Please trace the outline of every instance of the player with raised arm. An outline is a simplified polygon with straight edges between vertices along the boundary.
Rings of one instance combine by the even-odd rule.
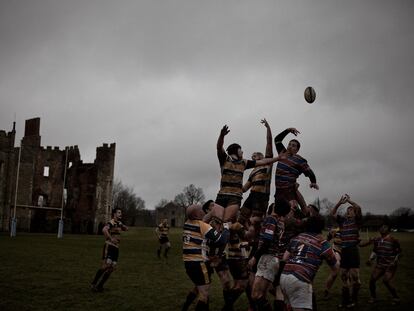
[[[341,250],[340,273],[343,285],[342,290],[342,302],[338,307],[353,307],[357,302],[359,289],[361,285],[359,276],[360,258],[358,245],[360,242],[359,230],[361,225],[362,217],[361,208],[358,204],[351,200],[349,195],[345,194],[339,200],[331,212],[331,215],[336,218],[340,231],[339,229],[341,240]],[[339,215],[338,212],[339,207],[347,202],[351,205],[347,207],[345,216]]]
[[[232,221],[233,223],[236,219],[237,213],[240,207],[243,193],[243,174],[246,169],[253,168],[257,166],[262,166],[271,164],[282,159],[286,158],[285,153],[280,153],[278,157],[270,158],[266,158],[259,160],[251,160],[243,159],[243,152],[240,145],[236,143],[230,144],[227,148],[227,154],[223,147],[224,143],[224,138],[230,131],[226,125],[221,129],[217,144],[217,154],[221,170],[221,177],[220,188],[215,202],[225,208],[223,219],[224,222]]]
[[[286,157],[278,162],[276,169],[275,179],[276,191],[275,197],[281,197],[290,202],[291,206],[295,207],[298,201],[296,180],[302,173],[310,179],[310,187],[317,190],[319,189],[314,172],[312,170],[305,159],[298,154],[300,148],[300,144],[298,140],[294,139],[291,140],[286,149],[282,142],[285,137],[290,133],[294,134],[296,137],[300,132],[295,128],[288,128],[276,136],[274,140],[277,152],[280,154],[286,152]]]

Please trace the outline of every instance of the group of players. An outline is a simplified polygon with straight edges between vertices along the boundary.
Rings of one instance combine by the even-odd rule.
[[[242,293],[246,293],[249,301],[249,310],[272,310],[268,297],[268,292],[274,295],[273,310],[282,310],[289,307],[295,310],[317,310],[312,281],[324,259],[331,269],[324,294],[325,298],[329,298],[329,291],[339,272],[343,283],[341,307],[352,308],[357,302],[358,292],[361,285],[359,277],[359,247],[373,244],[377,262],[370,280],[371,303],[376,301],[375,282],[383,276],[384,283],[392,295],[394,304],[400,301],[391,282],[395,274],[398,257],[401,251],[398,241],[392,237],[387,226],[380,227],[381,236],[362,243],[359,236],[361,221],[361,207],[347,195],[343,195],[330,213],[337,219],[338,230],[329,232],[333,242],[333,247],[321,233],[325,226],[324,218],[319,215],[318,207],[307,204],[298,189],[297,179],[302,173],[310,179],[310,188],[319,189],[315,175],[305,159],[298,155],[300,142],[292,138],[286,149],[282,142],[289,133],[300,134],[296,128],[289,128],[277,135],[274,140],[278,156],[273,157],[272,134],[268,123],[264,118],[261,122],[267,129],[267,140],[265,156],[260,152],[253,153],[251,160],[244,159],[241,145],[232,144],[224,151],[224,138],[229,132],[227,125],[222,128],[217,143],[217,153],[221,170],[220,190],[215,201],[209,200],[203,205],[191,205],[187,210],[183,233],[183,256],[186,272],[194,286],[187,295],[181,310],[187,310],[195,302],[195,310],[209,310],[209,293],[212,272],[216,272],[223,289],[224,306],[222,310],[233,310],[234,303]],[[278,161],[275,174],[276,190],[274,203],[269,205],[272,164]],[[339,206],[350,203],[344,216],[338,214]],[[247,183],[243,184],[243,172],[252,167]],[[241,206],[243,193],[250,189],[250,195]]]
[[[307,205],[299,190],[297,179],[302,173],[310,179],[310,188],[319,189],[315,175],[305,159],[298,155],[300,142],[292,138],[286,149],[282,142],[289,133],[300,134],[296,128],[288,128],[277,135],[274,140],[278,156],[273,157],[273,139],[269,123],[264,118],[261,122],[266,128],[267,141],[265,155],[260,152],[253,153],[251,160],[244,159],[241,145],[232,144],[224,151],[224,138],[229,132],[227,125],[222,128],[217,143],[217,153],[221,170],[220,190],[215,201],[209,200],[203,205],[190,205],[186,211],[186,220],[183,230],[183,258],[186,272],[194,285],[187,295],[181,310],[187,310],[195,302],[195,310],[209,310],[209,291],[211,283],[211,274],[215,271],[222,285],[224,302],[222,310],[233,310],[233,304],[245,292],[249,301],[249,310],[284,310],[288,307],[294,310],[316,310],[316,302],[312,282],[324,259],[331,269],[324,293],[325,298],[329,298],[329,291],[339,273],[343,282],[341,307],[352,308],[357,302],[359,289],[361,285],[359,277],[359,248],[373,243],[374,249],[369,262],[376,260],[369,284],[371,303],[376,302],[376,282],[382,277],[385,285],[392,295],[394,304],[400,301],[392,282],[401,248],[397,240],[391,236],[389,227],[382,225],[379,236],[362,243],[359,235],[361,220],[361,207],[347,195],[343,195],[330,213],[336,218],[338,227],[330,231],[327,239],[321,235],[325,225],[324,218],[320,216],[318,207],[311,204]],[[123,212],[119,209],[113,209],[111,220],[103,228],[105,243],[103,251],[103,264],[96,274],[91,286],[94,291],[100,292],[117,264],[119,248],[120,232],[128,229],[121,221]],[[156,229],[160,244],[157,255],[167,257],[170,244],[168,237],[169,223],[165,218]],[[272,165],[277,162],[275,177],[276,190],[274,203],[269,205]],[[339,206],[350,203],[344,216],[338,214]],[[243,184],[244,170],[252,168],[247,182]],[[250,189],[250,195],[241,206],[243,193]],[[273,295],[273,309],[268,299],[269,293]],[[327,240],[332,240],[332,246]]]

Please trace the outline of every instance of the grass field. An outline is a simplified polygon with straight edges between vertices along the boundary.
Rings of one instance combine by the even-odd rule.
[[[181,229],[172,229],[170,235],[172,246],[168,263],[157,259],[156,254],[158,243],[153,228],[130,228],[128,232],[123,232],[118,269],[107,282],[105,293],[92,293],[89,288],[90,282],[101,263],[100,257],[103,244],[103,236],[75,235],[65,235],[63,239],[57,239],[55,235],[18,233],[17,237],[11,238],[5,233],[0,234],[0,310],[166,310],[179,310],[192,284],[185,273],[181,256]],[[412,263],[414,256],[414,234],[406,233],[393,233],[401,242],[403,253],[394,283],[402,300],[400,306],[391,306],[390,296],[380,281],[377,285],[378,297],[381,301],[372,307],[366,303],[369,297],[368,286],[370,268],[362,266],[361,271],[362,288],[360,294],[360,304],[354,310],[409,310],[414,302],[414,267]],[[340,279],[335,282],[331,299],[327,301],[320,299],[328,270],[324,263],[315,279],[314,284],[318,298],[318,310],[336,310],[336,305],[340,299]],[[220,310],[222,303],[222,296],[219,282],[214,275],[212,284],[210,310]],[[247,301],[244,294],[236,304],[235,310],[247,310]],[[361,262],[365,262],[372,248],[368,247],[361,250]]]

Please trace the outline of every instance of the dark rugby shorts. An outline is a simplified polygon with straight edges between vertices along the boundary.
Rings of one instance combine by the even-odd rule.
[[[117,262],[118,261],[119,253],[119,249],[116,247],[112,245],[105,244],[103,248],[103,252],[102,259],[109,259],[113,262]]]
[[[248,279],[249,275],[248,263],[248,259],[229,259],[227,260],[230,271],[230,272],[234,280],[244,280]]]
[[[355,268],[359,268],[360,266],[360,256],[358,246],[354,246],[350,247],[342,248],[341,253],[341,255],[340,268],[347,269]]]
[[[215,203],[225,208],[228,206],[232,205],[236,205],[240,206],[241,205],[242,197],[240,197],[232,195],[218,194],[216,198]]]
[[[211,278],[212,270],[209,262],[195,261],[186,261],[185,264],[186,273],[194,284],[198,286],[206,285],[211,283]]]

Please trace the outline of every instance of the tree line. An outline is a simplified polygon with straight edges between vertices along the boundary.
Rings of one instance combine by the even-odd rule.
[[[155,222],[154,210],[150,210],[146,209],[145,202],[142,198],[137,195],[132,188],[124,184],[119,179],[115,181],[113,188],[113,208],[120,207],[123,211],[123,216],[125,224],[129,226],[153,226]],[[372,230],[376,230],[383,224],[388,224],[391,228],[399,230],[407,230],[414,229],[414,209],[407,207],[399,207],[388,215],[379,215],[368,212],[364,214],[362,219],[363,227]],[[174,199],[170,200],[163,198],[155,205],[155,210],[163,207],[171,202],[184,209],[190,205],[195,204],[203,204],[205,201],[205,196],[202,188],[196,187],[193,183],[183,188],[182,192],[175,195]],[[326,218],[327,226],[335,226],[335,221],[329,215],[335,204],[326,198],[318,199],[311,203],[318,206],[322,215]]]

